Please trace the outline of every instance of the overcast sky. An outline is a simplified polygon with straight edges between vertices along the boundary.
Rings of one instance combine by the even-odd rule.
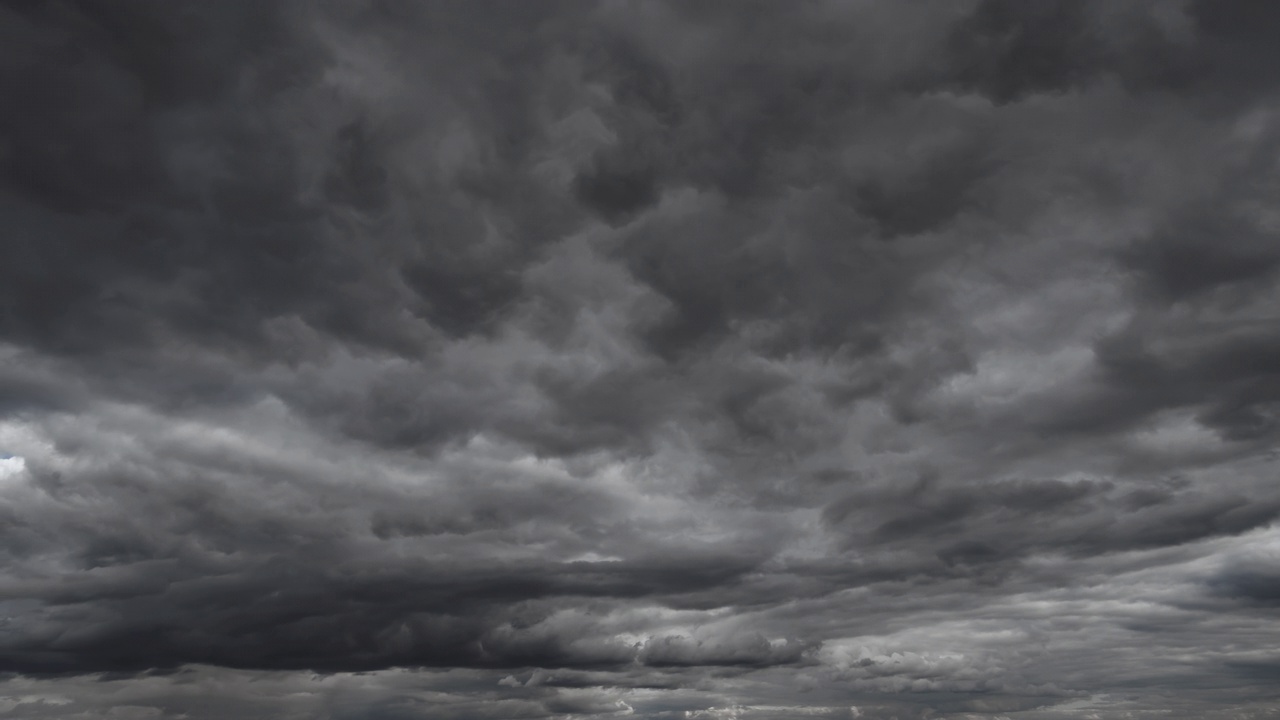
[[[1280,51],[1280,4],[1261,0],[823,1],[8,0],[0,17],[0,718],[751,720],[1121,720],[1242,720],[1280,717]]]

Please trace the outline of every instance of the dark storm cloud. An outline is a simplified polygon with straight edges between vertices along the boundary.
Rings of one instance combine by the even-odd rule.
[[[0,717],[654,718],[1067,718],[1160,712],[1172,718],[1265,717],[1275,703],[1275,444],[1280,432],[1275,55],[1265,3],[1221,2],[390,3],[136,2],[9,2],[0,11],[0,206],[0,672]]]

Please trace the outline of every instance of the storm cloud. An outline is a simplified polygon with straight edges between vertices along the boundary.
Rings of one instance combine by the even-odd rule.
[[[1273,41],[1280,7],[1250,0],[509,2],[55,0],[0,3],[0,718],[644,718],[653,720],[1251,718],[1280,717],[1280,454],[1280,56]]]

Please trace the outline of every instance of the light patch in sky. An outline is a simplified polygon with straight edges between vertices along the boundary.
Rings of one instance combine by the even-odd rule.
[[[25,471],[26,467],[26,463],[23,457],[0,453],[0,482],[8,483]]]

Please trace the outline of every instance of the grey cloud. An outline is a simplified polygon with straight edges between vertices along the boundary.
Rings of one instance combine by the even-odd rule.
[[[709,2],[176,3],[62,1],[0,8],[0,137],[0,657],[0,714],[14,717],[643,718],[1001,718],[1266,716],[1274,695],[1277,407],[1275,83],[1270,9],[1250,2]]]

